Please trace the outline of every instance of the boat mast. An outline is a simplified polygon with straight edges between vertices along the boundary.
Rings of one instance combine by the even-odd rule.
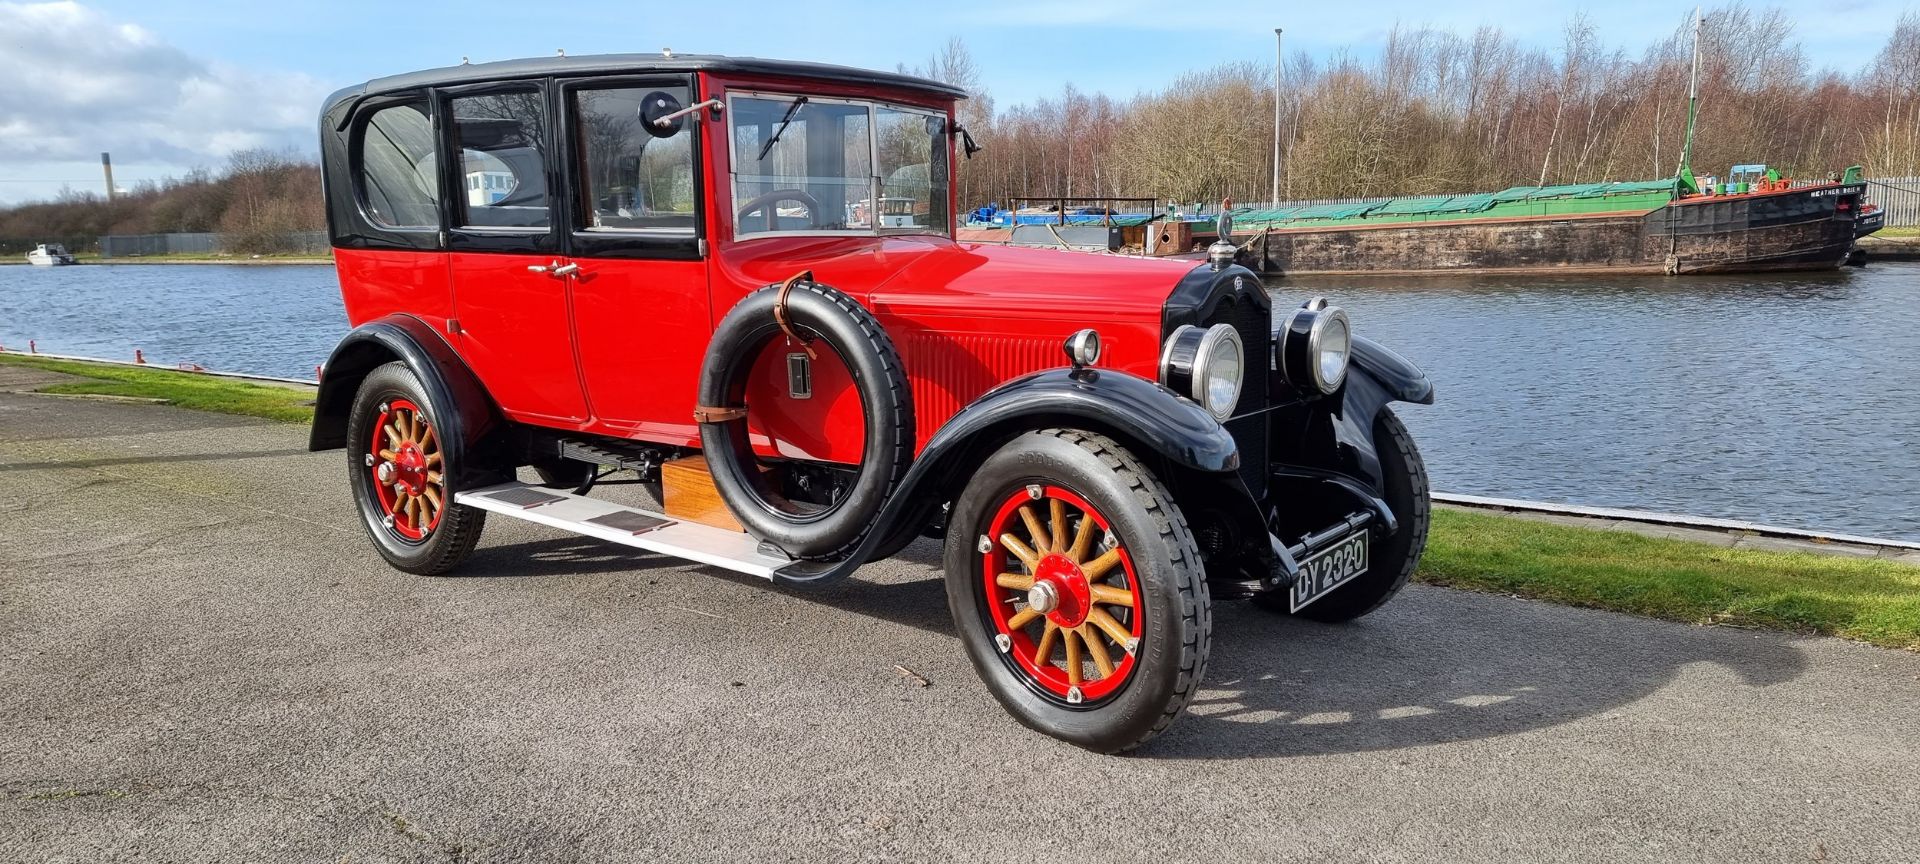
[[[1680,162],[1675,178],[1689,191],[1698,192],[1699,188],[1691,167],[1691,159],[1694,140],[1698,98],[1698,79],[1701,51],[1701,32],[1705,21],[1699,6],[1694,13],[1694,25],[1692,62],[1689,85],[1689,103],[1686,130]]]

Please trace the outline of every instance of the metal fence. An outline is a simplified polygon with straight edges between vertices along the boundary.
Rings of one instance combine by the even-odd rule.
[[[213,233],[169,233],[140,235],[108,235],[99,237],[99,250],[102,258],[158,256],[172,254],[224,254],[230,251],[222,235]],[[329,252],[329,243],[326,231],[296,232],[286,235],[282,250],[294,254],[321,256]]]
[[[1911,227],[1920,226],[1920,177],[1890,177],[1866,180],[1868,200],[1881,206],[1885,214],[1883,223],[1887,227]]]
[[[57,243],[63,245],[69,252],[77,254],[93,251],[96,239],[92,236],[62,235],[47,236],[43,235],[31,237],[0,237],[0,255],[10,260],[3,263],[9,263],[34,249],[37,245],[45,243]]]

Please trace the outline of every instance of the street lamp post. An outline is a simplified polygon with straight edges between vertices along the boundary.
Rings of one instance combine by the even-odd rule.
[[[1280,200],[1281,142],[1280,138],[1281,122],[1281,84],[1284,59],[1282,51],[1282,28],[1275,28],[1276,40],[1276,65],[1274,79],[1275,92],[1274,101],[1272,182],[1270,201],[1276,206]]]

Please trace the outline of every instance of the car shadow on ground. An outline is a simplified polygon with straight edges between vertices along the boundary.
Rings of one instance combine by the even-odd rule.
[[[1210,663],[1201,689],[1180,721],[1139,755],[1164,758],[1225,758],[1313,755],[1383,750],[1495,737],[1606,714],[1655,692],[1690,665],[1706,663],[1732,674],[1738,686],[1763,687],[1790,682],[1804,671],[1805,659],[1789,634],[1683,625],[1465,591],[1415,586],[1372,615],[1346,624],[1325,624],[1265,611],[1244,601],[1216,601]],[[899,559],[926,567],[932,578],[891,584],[846,583],[822,593],[820,601],[849,610],[954,637],[936,543],[924,540],[904,550]]]
[[[1213,656],[1204,685],[1182,720],[1143,754],[1170,759],[1316,755],[1384,750],[1497,737],[1608,714],[1656,692],[1691,665],[1711,664],[1710,674],[1730,674],[1729,686],[1764,687],[1790,682],[1804,671],[1806,661],[1790,635],[1686,626],[1448,589],[1414,587],[1372,616],[1346,624],[1324,624],[1269,613],[1246,603],[1216,603]]]
[[[477,548],[452,575],[462,579],[578,576],[618,572],[639,572],[685,567],[688,562],[664,556],[647,554],[589,537],[571,536],[559,538]]]
[[[1284,757],[1378,751],[1499,737],[1605,715],[1662,689],[1686,668],[1705,663],[1732,676],[1731,686],[1764,687],[1790,682],[1804,672],[1805,660],[1793,635],[1690,626],[1457,590],[1414,586],[1372,616],[1346,624],[1324,624],[1267,612],[1242,601],[1216,602],[1210,663],[1202,687],[1179,722],[1136,754],[1145,758],[1200,759]],[[956,639],[939,570],[939,545],[922,540],[896,557],[906,571],[870,580],[863,575],[833,585],[774,589],[799,600]],[[583,564],[600,571],[683,566],[684,562],[617,549],[589,540],[563,540],[502,547],[474,555],[472,575],[528,575],[578,573]],[[702,575],[768,590],[765,580],[703,567]],[[957,683],[990,699],[982,684]]]

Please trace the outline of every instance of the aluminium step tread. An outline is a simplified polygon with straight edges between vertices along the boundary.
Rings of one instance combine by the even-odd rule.
[[[747,534],[681,520],[664,514],[519,482],[511,482],[456,493],[455,503],[620,544],[759,577],[773,578],[777,570],[794,562],[786,558],[763,553],[759,541]]]

